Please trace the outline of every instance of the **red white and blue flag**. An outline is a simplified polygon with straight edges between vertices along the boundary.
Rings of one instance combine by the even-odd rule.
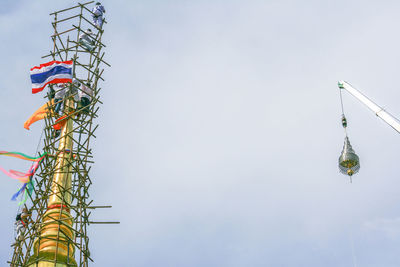
[[[32,84],[32,93],[34,94],[42,91],[47,84],[65,83],[72,82],[72,71],[73,61],[50,61],[52,62],[45,63],[38,66],[33,67],[30,71]]]

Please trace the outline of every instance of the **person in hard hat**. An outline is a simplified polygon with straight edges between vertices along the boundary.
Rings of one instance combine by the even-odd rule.
[[[78,105],[78,109],[82,109],[82,112],[86,114],[90,113],[89,112],[89,106],[91,102],[93,95],[93,90],[91,87],[91,86],[90,82],[85,83],[87,84],[82,85],[78,93],[80,101],[79,101]]]
[[[67,84],[63,83],[58,83],[53,86],[55,92],[54,97],[54,102],[55,106],[54,108],[54,112],[59,114],[62,106],[63,106],[63,99],[65,95],[68,88]]]
[[[101,29],[103,24],[104,18],[103,19],[103,14],[106,12],[104,7],[102,6],[100,2],[97,2],[95,6],[93,7],[92,12],[92,17],[94,25],[99,29]]]
[[[79,97],[78,92],[81,85],[81,84],[78,79],[74,78],[72,80],[72,84],[71,88],[68,92],[68,97],[71,96],[73,96],[74,101],[77,102],[79,101]]]
[[[25,206],[22,210],[21,216],[21,220],[26,224],[28,224],[30,220],[31,214]]]
[[[57,83],[59,84],[54,84],[53,87],[55,92],[54,97],[54,112],[58,114],[60,114],[63,112],[64,106],[64,99],[68,90],[69,87],[67,83]],[[56,138],[60,135],[61,131],[59,130],[55,130],[53,134],[53,137]]]
[[[55,95],[55,91],[53,86],[55,85],[53,84],[49,84],[48,87],[49,88],[48,93],[47,95],[49,100],[50,100],[54,99]]]
[[[25,231],[30,220],[31,214],[32,213],[29,213],[27,208],[25,207],[21,210],[23,211],[16,216],[16,221],[15,223],[17,235],[16,238],[17,241],[22,241]]]
[[[16,238],[17,241],[21,241],[22,239],[22,237],[25,232],[25,227],[21,219],[21,215],[19,213],[16,217],[16,220],[14,224],[15,224]]]
[[[95,46],[95,41],[93,37],[93,33],[92,33],[91,29],[87,29],[87,31],[83,32],[79,37],[79,42],[84,48],[90,52],[94,50]]]

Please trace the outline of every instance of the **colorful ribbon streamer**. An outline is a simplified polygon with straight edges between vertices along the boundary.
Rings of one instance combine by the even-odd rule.
[[[33,192],[34,188],[34,184],[33,180],[28,181],[30,182],[24,184],[20,189],[20,190],[13,195],[11,199],[11,200],[15,201],[17,198],[21,193],[24,193],[24,197],[18,204],[18,205],[22,205],[27,201],[28,197],[28,195],[31,196]]]
[[[47,154],[46,152],[38,157],[31,157],[22,153],[16,152],[12,152],[0,151],[0,155],[4,155],[18,158],[31,161],[34,161],[34,163],[26,173],[21,172],[14,170],[7,171],[0,166],[0,171],[1,171],[10,177],[20,181],[25,184],[12,196],[12,200],[16,200],[18,196],[24,193],[24,199],[17,205],[22,205],[27,201],[28,195],[31,196],[34,190],[34,186],[32,178],[39,166],[42,161]]]
[[[26,183],[29,181],[29,177],[32,176],[38,167],[43,157],[42,157],[37,161],[30,167],[29,171],[25,173],[14,170],[7,171],[0,166],[0,170],[8,176],[12,178],[16,179],[24,183]]]
[[[38,159],[42,157],[42,155],[37,157],[32,157],[25,154],[24,153],[16,152],[0,151],[0,155],[3,155],[17,158],[25,160],[33,161],[37,161]]]
[[[31,167],[28,172],[28,179],[17,193],[13,195],[12,200],[16,200],[17,197],[22,193],[24,193],[24,198],[18,204],[18,205],[22,205],[27,201],[28,197],[28,195],[31,196],[33,192],[34,188],[34,183],[32,179],[37,169],[47,153],[44,153]],[[22,175],[24,175],[23,172]]]

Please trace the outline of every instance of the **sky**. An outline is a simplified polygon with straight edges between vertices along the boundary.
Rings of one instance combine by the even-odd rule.
[[[113,205],[112,209],[99,210],[93,213],[93,221],[120,221],[121,225],[90,225],[89,232],[93,266],[194,266],[355,267],[391,267],[400,265],[400,200],[398,152],[400,147],[398,134],[347,92],[342,92],[350,141],[360,158],[361,168],[350,183],[337,167],[344,137],[337,80],[346,80],[396,117],[400,116],[398,77],[400,38],[397,34],[399,2],[350,0],[324,1],[265,0],[143,1],[102,1],[107,11],[103,41],[106,45],[106,60],[113,67],[105,69],[97,138],[93,145],[95,160],[91,175],[93,182],[90,193],[96,205]],[[38,123],[26,131],[22,123],[44,102],[43,95],[31,95],[29,68],[44,62],[40,58],[51,50],[51,12],[72,6],[76,1],[19,1],[5,0],[0,11],[1,58],[0,73],[0,150],[10,150],[33,154],[37,148],[43,124]],[[20,184],[2,174],[0,236],[0,263],[10,259],[14,220],[18,207],[10,198]],[[28,169],[29,163],[0,157],[0,166],[10,169]]]

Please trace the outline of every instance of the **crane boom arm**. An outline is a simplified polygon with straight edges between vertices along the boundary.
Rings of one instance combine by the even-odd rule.
[[[400,133],[400,124],[398,120],[372,101],[348,83],[344,81],[339,81],[338,84],[339,88],[347,90],[347,91],[359,100],[375,113],[375,114],[388,124],[399,133]]]

